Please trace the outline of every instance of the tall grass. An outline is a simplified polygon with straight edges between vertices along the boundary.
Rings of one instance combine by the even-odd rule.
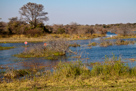
[[[69,78],[70,77],[75,78],[79,76],[86,76],[86,77],[90,75],[90,70],[80,61],[75,61],[77,62],[72,62],[64,63],[60,62],[55,69],[53,73],[53,77],[54,76],[58,78],[63,78],[61,77],[65,78]]]
[[[130,68],[127,64],[123,63],[120,58],[118,59],[113,56],[109,61],[109,58],[106,58],[104,63],[98,63],[94,65],[91,71],[91,75],[94,76],[100,76],[98,75],[107,76],[136,76],[136,72],[135,74],[136,70],[135,66],[134,68]]]

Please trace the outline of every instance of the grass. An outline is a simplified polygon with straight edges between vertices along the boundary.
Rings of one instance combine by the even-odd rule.
[[[107,38],[105,39],[125,39],[132,38],[136,38],[136,35],[126,36],[118,35],[116,36],[115,36]]]
[[[91,42],[93,43],[89,43],[88,46],[97,46],[97,43],[95,42]]]
[[[4,77],[7,78],[11,79],[12,78],[22,77],[23,76],[27,74],[30,74],[30,71],[25,69],[15,70],[11,69],[13,70],[8,70],[8,71],[4,73]]]
[[[72,91],[86,91],[90,90],[97,91],[103,91],[101,90],[108,91],[114,91],[121,90],[131,91],[135,91],[136,89],[136,68],[129,68],[126,64],[121,61],[121,59],[117,59],[117,58],[113,56],[114,57],[110,59],[106,57],[105,62],[104,62],[100,64],[95,64],[92,68],[92,70],[89,70],[85,64],[80,61],[72,62],[61,62],[56,66],[54,68],[53,72],[49,71],[46,71],[45,74],[42,75],[38,77],[34,76],[34,77],[30,79],[30,77],[26,78],[23,78],[19,80],[18,79],[14,79],[10,82],[6,82],[4,79],[0,84],[0,89],[1,91],[6,90],[17,90],[22,91],[26,90],[33,91],[38,91],[42,90],[47,91],[65,91],[63,90]]]
[[[124,45],[135,44],[135,41],[131,41],[119,39],[118,38],[115,42],[108,40],[101,40],[103,41],[98,44],[102,47],[106,47],[114,45]]]
[[[108,41],[104,41],[99,44],[101,47],[105,47],[112,46],[114,44],[112,42]]]
[[[117,45],[123,45],[134,44],[136,42],[134,41],[126,41],[118,39],[115,43]]]
[[[16,47],[4,47],[0,46],[0,50],[7,50],[15,48]]]
[[[83,35],[74,34],[70,35],[72,34],[46,34],[45,36],[41,36],[36,38],[34,37],[28,37],[24,35],[13,35],[12,37],[6,38],[0,38],[0,43],[22,43],[26,41],[29,42],[40,42],[47,41],[53,38],[59,39],[60,38],[64,38],[68,40],[79,40],[92,39],[98,37],[102,37],[106,35],[96,34],[92,34],[94,35],[88,34],[81,34]]]
[[[26,52],[25,52],[18,54],[14,55],[14,56],[22,58],[26,58],[37,57],[45,57],[45,59],[54,60],[56,60],[60,57],[58,56],[62,56],[66,54],[63,52],[52,50],[51,50],[47,48],[42,47],[40,50],[39,46],[38,46],[36,47],[35,47],[31,49]]]

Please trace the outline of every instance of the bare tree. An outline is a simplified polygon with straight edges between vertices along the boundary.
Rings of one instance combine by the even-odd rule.
[[[49,20],[47,19],[49,18],[45,16],[49,13],[42,11],[44,10],[44,6],[42,4],[38,4],[29,2],[29,3],[26,4],[20,8],[19,13],[21,14],[22,18],[26,20],[28,22],[35,28],[36,27],[38,23],[45,21]]]

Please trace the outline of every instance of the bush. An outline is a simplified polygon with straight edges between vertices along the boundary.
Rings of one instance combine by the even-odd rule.
[[[25,33],[26,35],[32,37],[38,37],[42,35],[43,31],[41,28],[34,28],[36,29],[32,29],[25,31]]]
[[[84,76],[88,77],[90,74],[90,70],[86,67],[85,67],[81,61],[77,61],[75,62],[63,63],[61,62],[59,63],[53,73],[53,76],[57,78],[62,78],[60,77],[67,78],[76,78],[78,76]]]
[[[94,76],[104,75],[105,76],[119,76],[132,75],[132,74],[134,71],[135,70],[131,71],[133,70],[127,66],[129,65],[125,65],[125,63],[122,63],[120,58],[119,60],[115,59],[115,57],[114,56],[112,59],[114,60],[107,61],[109,60],[109,57],[108,59],[107,57],[108,60],[104,60],[106,61],[103,63],[94,65],[91,71],[91,75]]]

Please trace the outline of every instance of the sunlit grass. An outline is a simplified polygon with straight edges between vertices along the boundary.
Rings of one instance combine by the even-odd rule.
[[[121,59],[117,59],[117,58],[113,56],[113,58],[107,58],[106,57],[105,62],[93,64],[92,70],[89,70],[85,64],[80,61],[72,62],[61,62],[59,63],[55,66],[53,71],[46,71],[43,73],[45,74],[41,73],[42,75],[40,76],[32,76],[34,77],[29,76],[28,78],[23,78],[19,80],[17,79],[12,79],[12,81],[10,82],[6,82],[4,79],[0,84],[0,90],[37,90],[52,91],[57,90],[62,91],[66,90],[68,91],[72,90],[81,91],[93,90],[100,91],[102,90],[107,91],[111,90],[114,91],[120,90],[135,91],[136,89],[136,69],[135,67],[133,68],[128,67],[127,64],[122,62]]]
[[[6,38],[0,38],[0,43],[20,43],[21,41],[21,43],[26,41],[29,42],[40,42],[47,41],[53,38],[57,38],[56,39],[60,38],[64,38],[68,40],[80,40],[91,39],[99,37],[102,37],[106,35],[98,34],[92,34],[94,35],[88,34],[79,34],[81,35],[77,34],[45,34],[47,35],[36,37],[28,37],[24,35],[14,35],[10,37]]]

